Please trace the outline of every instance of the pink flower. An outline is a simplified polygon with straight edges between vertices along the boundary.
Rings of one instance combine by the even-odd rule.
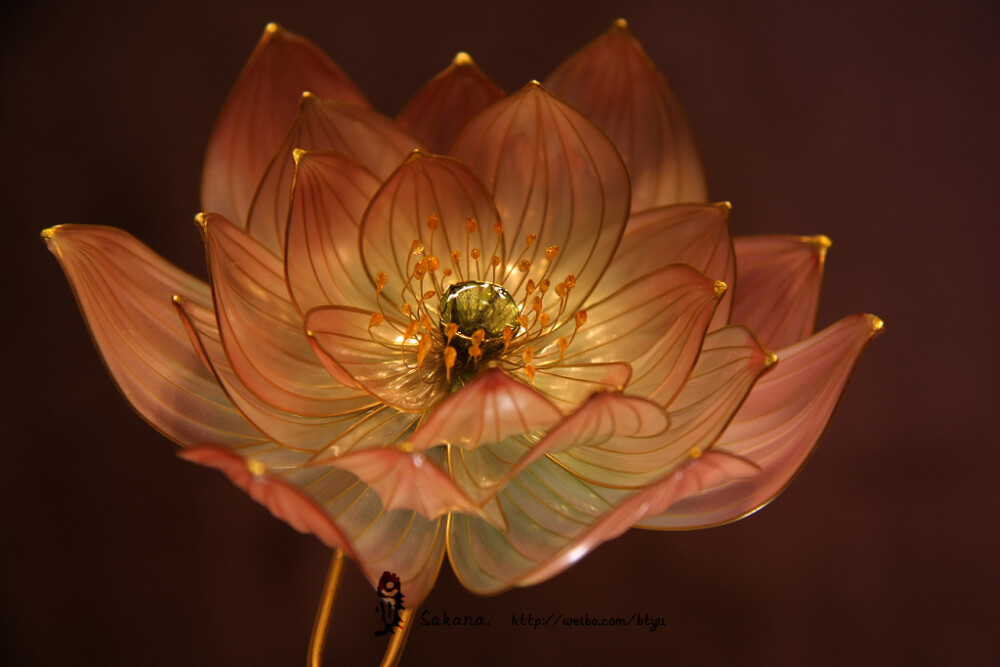
[[[182,273],[125,232],[108,227],[60,226],[42,232],[71,283],[104,362],[126,398],[151,425],[186,448],[183,457],[219,469],[280,518],[353,557],[374,587],[384,571],[398,573],[408,606],[418,606],[433,584],[447,551],[458,578],[474,593],[491,593],[544,580],[630,527],[689,530],[737,520],[771,501],[794,477],[822,434],[857,361],[882,321],[871,315],[851,315],[814,335],[813,330],[827,237],[768,236],[730,239],[728,204],[708,204],[699,159],[680,109],[662,78],[622,22],[563,64],[549,79],[506,96],[463,54],[421,90],[395,121],[375,112],[346,76],[308,41],[270,25],[224,107],[205,158],[202,227],[211,284]]]

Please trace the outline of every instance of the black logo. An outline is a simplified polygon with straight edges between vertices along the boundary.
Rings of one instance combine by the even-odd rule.
[[[375,632],[375,636],[381,636],[394,633],[397,628],[401,627],[401,614],[404,609],[403,602],[404,596],[401,591],[400,580],[397,574],[385,571],[381,576],[378,586],[379,603],[375,610],[379,614],[384,625],[383,629]]]

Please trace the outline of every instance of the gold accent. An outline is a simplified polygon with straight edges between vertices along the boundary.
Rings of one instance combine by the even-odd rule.
[[[265,34],[274,34],[280,31],[281,27],[277,23],[273,22],[269,22],[266,26],[264,30]]]
[[[765,360],[765,368],[769,368],[774,365],[778,362],[778,356],[774,352],[768,351]]]
[[[832,246],[832,240],[825,235],[821,234],[809,237],[804,237],[804,241],[814,246],[819,252],[823,252]]]
[[[323,660],[323,655],[330,618],[342,574],[344,569],[346,558],[342,550],[336,549],[331,561],[324,584],[320,602],[315,619],[308,651],[308,666],[313,667],[321,667]]]
[[[54,236],[55,232],[59,228],[58,224],[57,226],[50,227],[43,230],[40,232],[41,239],[47,243],[51,241]]]
[[[206,231],[207,227],[209,215],[203,212],[196,214],[194,219],[196,224],[199,226],[202,231]]]
[[[699,446],[693,446],[689,451],[690,456],[695,459],[701,458],[703,451]]]
[[[381,667],[396,667],[399,663],[408,638],[414,624],[414,618],[416,609],[404,609],[400,614],[401,626],[397,632],[393,633],[390,641],[381,663]]]
[[[529,87],[538,88],[542,88],[542,84],[537,80],[532,79],[534,80],[529,81],[528,85]]]
[[[259,461],[250,458],[246,458],[245,463],[246,467],[249,472],[256,477],[264,475],[267,470],[265,465]]]
[[[878,334],[882,332],[885,325],[883,320],[879,316],[872,315],[871,320],[872,334]]]
[[[714,204],[714,206],[722,210],[727,213],[731,212],[733,207],[730,201],[722,201]]]
[[[716,280],[714,284],[714,295],[716,299],[721,299],[727,290],[728,286],[724,281],[720,281]]]
[[[299,148],[295,148],[292,152],[294,162],[297,166],[300,160],[307,152],[306,150]]]
[[[399,450],[406,453],[411,453],[415,451],[414,445],[409,441],[405,441],[398,446]]]
[[[452,64],[456,66],[469,66],[474,64],[473,60],[467,52],[461,51],[454,56]]]
[[[616,29],[623,30],[628,30],[628,24],[625,18],[618,18],[613,22],[612,27]]]
[[[302,92],[301,97],[302,100],[310,100],[315,98],[316,96],[310,91],[307,90]]]

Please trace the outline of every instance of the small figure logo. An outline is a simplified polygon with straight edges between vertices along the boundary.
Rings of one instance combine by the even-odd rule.
[[[397,574],[385,571],[381,576],[378,586],[379,603],[375,610],[379,613],[384,626],[383,630],[375,631],[375,636],[381,636],[395,632],[396,628],[401,627],[401,613],[404,609],[403,602],[404,596],[401,591],[400,580]]]

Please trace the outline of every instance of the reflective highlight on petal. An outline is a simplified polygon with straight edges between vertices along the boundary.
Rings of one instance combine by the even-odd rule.
[[[546,81],[546,86],[586,115],[609,136],[624,159],[632,185],[631,210],[636,212],[668,204],[705,201],[707,197],[703,173],[694,140],[680,106],[661,75],[623,22],[619,20],[606,33],[562,64]]]
[[[202,210],[218,213],[240,224],[244,224],[258,184],[295,115],[299,99],[303,91],[311,91],[321,96],[367,107],[367,101],[341,70],[310,42],[271,23],[265,31],[222,109],[211,137],[205,160],[202,182]]]

